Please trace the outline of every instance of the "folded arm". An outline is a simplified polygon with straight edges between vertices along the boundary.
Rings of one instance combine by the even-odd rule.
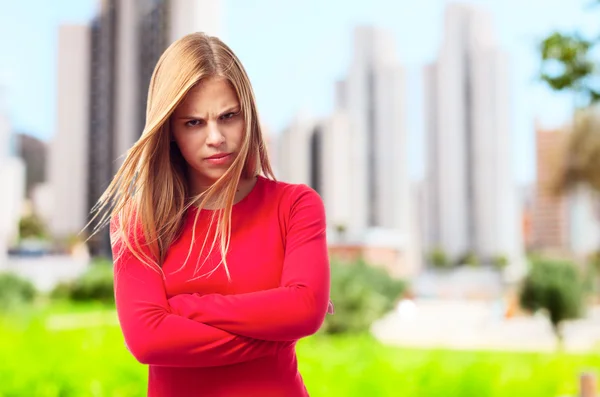
[[[276,354],[283,345],[282,343],[257,340],[233,334],[209,325],[199,323],[173,313],[167,300],[162,273],[145,265],[129,252],[118,253],[121,247],[117,243],[113,249],[113,255],[116,259],[115,264],[115,295],[117,312],[126,345],[135,358],[142,363],[152,365],[190,367],[204,367],[234,364]]]
[[[237,334],[253,338],[274,341],[292,341],[315,333],[321,326],[328,309],[330,286],[330,271],[325,230],[325,213],[322,200],[314,190],[304,186],[298,186],[295,193],[291,195],[290,211],[287,227],[283,268],[280,288],[234,295],[209,294],[205,295],[193,294],[178,295],[170,299],[169,303],[175,312],[195,321]]]

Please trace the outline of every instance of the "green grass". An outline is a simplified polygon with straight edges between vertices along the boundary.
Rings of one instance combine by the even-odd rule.
[[[346,396],[491,397],[510,396],[539,397],[576,396],[577,376],[582,369],[600,370],[600,356],[586,355],[474,352],[391,348],[380,344],[368,336],[340,337],[335,338],[318,335],[299,342],[297,349],[301,372],[312,396]],[[0,397],[140,397],[145,396],[147,369],[134,360],[125,348],[119,328],[114,323],[114,313],[99,306],[81,306],[55,305],[50,312],[44,309],[34,310],[0,320]],[[47,324],[55,324],[52,329],[47,329]],[[69,328],[60,329],[60,323]]]

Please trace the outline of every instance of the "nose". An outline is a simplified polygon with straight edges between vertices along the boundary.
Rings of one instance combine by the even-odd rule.
[[[218,127],[217,123],[209,123],[208,128],[207,145],[214,147],[218,147],[224,143],[225,141],[225,137],[221,132]]]

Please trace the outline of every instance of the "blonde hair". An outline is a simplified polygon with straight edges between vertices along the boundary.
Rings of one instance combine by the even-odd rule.
[[[204,274],[211,274],[222,264],[230,278],[226,260],[231,235],[231,213],[239,179],[253,177],[262,174],[275,180],[269,161],[259,122],[253,91],[248,77],[240,61],[228,46],[217,38],[201,33],[192,33],[178,40],[169,46],[160,58],[154,70],[149,87],[145,127],[141,136],[128,152],[120,168],[92,211],[100,219],[94,233],[113,219],[111,226],[111,241],[114,251],[117,244],[121,248],[116,255],[121,255],[126,248],[143,263],[161,272],[167,250],[181,232],[185,213],[193,205],[199,206],[194,222],[194,231],[199,214],[208,202],[214,203],[219,210],[213,211],[209,231],[216,217],[218,222],[209,253],[213,251],[218,238],[220,243],[221,261],[213,270]],[[204,192],[190,198],[186,175],[186,163],[176,144],[171,144],[170,117],[189,91],[202,80],[217,76],[225,78],[235,90],[239,101],[245,125],[243,142],[239,154],[226,173]],[[193,233],[192,240],[184,266],[191,254],[195,238]],[[203,252],[208,239],[207,234],[202,247]]]

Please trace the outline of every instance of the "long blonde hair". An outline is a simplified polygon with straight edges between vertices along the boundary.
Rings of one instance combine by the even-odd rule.
[[[231,231],[231,214],[238,183],[241,177],[248,178],[261,174],[274,179],[258,118],[254,95],[249,79],[240,61],[228,46],[217,38],[201,33],[194,33],[183,37],[169,46],[160,58],[154,70],[149,87],[145,127],[141,136],[128,152],[120,168],[92,211],[99,221],[94,233],[111,221],[111,244],[122,248],[117,255],[127,248],[137,259],[160,272],[169,246],[177,239],[182,228],[185,212],[193,205],[198,207],[194,224],[194,231],[199,214],[208,202],[214,203],[219,210],[213,212],[211,223],[218,217],[218,222],[210,250],[220,241],[221,261],[209,274],[215,271],[221,263],[230,277],[226,259]],[[186,174],[187,170],[186,162],[176,145],[171,143],[170,116],[192,87],[202,80],[216,76],[227,79],[236,92],[245,122],[244,139],[239,154],[226,173],[204,192],[197,196],[190,198]],[[194,234],[186,261],[190,257],[195,238]],[[208,238],[208,234],[204,239],[203,250]]]

